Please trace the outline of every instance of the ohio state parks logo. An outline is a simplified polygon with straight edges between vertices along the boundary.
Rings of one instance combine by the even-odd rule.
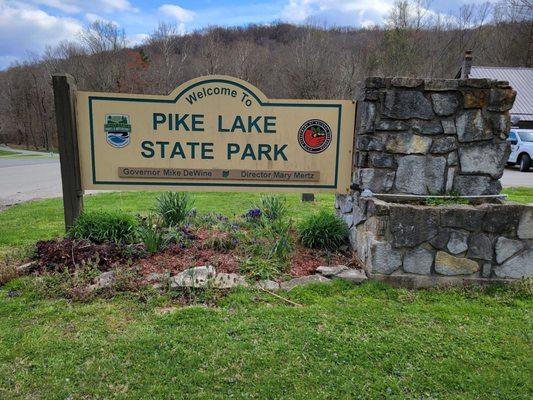
[[[332,142],[332,135],[330,127],[323,121],[318,119],[312,119],[305,122],[300,128],[298,132],[298,141],[301,147],[307,152],[313,154],[317,154],[326,150]]]
[[[130,119],[128,115],[120,114],[110,114],[105,116],[104,130],[106,134],[106,139],[108,143],[113,147],[117,148],[121,148],[127,146],[130,142],[130,138],[131,128]]]

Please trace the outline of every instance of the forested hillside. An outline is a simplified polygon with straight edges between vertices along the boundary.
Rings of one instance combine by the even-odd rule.
[[[98,21],[87,27],[81,35],[46,51],[43,55],[0,72],[0,141],[35,148],[53,149],[57,146],[50,75],[56,72],[67,72],[74,76],[80,89],[96,91],[166,94],[182,82],[201,75],[227,74],[249,81],[271,98],[353,98],[360,80],[369,75],[440,77],[453,77],[458,69],[465,50],[473,50],[474,65],[505,66],[531,66],[533,55],[533,7],[530,0],[509,0],[493,5],[472,5],[463,7],[452,16],[437,15],[426,11],[415,2],[398,1],[384,25],[364,29],[325,27],[317,25],[297,26],[281,23],[231,28],[215,27],[185,35],[178,35],[178,29],[171,24],[161,23],[155,32],[140,46],[128,47],[125,33],[113,24]]]

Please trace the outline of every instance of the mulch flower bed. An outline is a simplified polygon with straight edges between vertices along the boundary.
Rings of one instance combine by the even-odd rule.
[[[207,243],[214,238],[227,238],[228,232],[200,228],[187,230],[187,244],[173,244],[163,251],[152,254],[147,253],[142,244],[129,245],[119,244],[109,242],[98,244],[83,240],[74,240],[70,238],[64,238],[37,242],[32,272],[39,274],[55,271],[73,270],[81,265],[92,263],[102,272],[107,271],[119,266],[135,266],[137,271],[145,278],[154,273],[169,273],[173,275],[194,266],[213,265],[218,272],[239,273],[241,262],[247,257],[243,250],[237,246],[230,250],[217,250],[210,247]],[[357,262],[352,256],[350,251],[332,253],[328,253],[306,248],[296,243],[289,259],[290,267],[286,274],[292,277],[299,277],[314,274],[317,267],[324,265],[345,265],[357,268]]]

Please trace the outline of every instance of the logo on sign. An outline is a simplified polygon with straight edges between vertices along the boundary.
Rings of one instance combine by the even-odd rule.
[[[118,148],[122,148],[126,146],[130,143],[130,139],[131,127],[130,120],[128,115],[118,114],[110,114],[105,116],[104,130],[106,134],[106,139],[108,143],[113,147]]]
[[[317,119],[313,119],[305,122],[300,128],[298,132],[298,141],[301,147],[307,152],[313,154],[317,154],[326,150],[332,142],[332,135],[330,127],[324,121]]]

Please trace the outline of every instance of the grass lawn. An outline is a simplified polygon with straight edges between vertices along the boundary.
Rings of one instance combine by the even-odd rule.
[[[296,307],[266,293],[238,288],[224,297],[211,297],[212,308],[200,305],[181,307],[171,293],[160,294],[150,288],[85,302],[71,302],[46,291],[44,284],[34,277],[22,277],[0,287],[0,399],[84,399],[93,398],[146,399],[391,399],[526,399],[533,392],[532,311],[533,302],[531,281],[504,288],[408,290],[391,288],[375,281],[358,286],[343,281],[297,288],[280,294],[301,306]],[[64,234],[61,199],[50,199],[22,204],[0,212],[0,253],[23,248],[39,240]],[[120,209],[134,213],[148,211],[154,204],[157,192],[116,192],[86,197],[87,210]],[[229,216],[246,212],[259,198],[260,194],[214,193],[195,193],[194,197],[198,213],[219,212]],[[297,220],[322,208],[333,209],[334,195],[317,195],[317,203],[301,203],[297,194],[286,195],[291,216]],[[533,190],[516,189],[510,197],[533,203]],[[213,294],[208,291],[197,293],[198,302]]]
[[[228,399],[526,399],[532,394],[533,355],[532,350],[531,290],[489,288],[485,291],[460,289],[410,291],[390,288],[375,281],[356,286],[343,282],[296,288],[284,295],[304,306],[293,307],[266,294],[239,289],[219,301],[218,307],[208,308],[200,306],[173,308],[167,297],[147,296],[143,300],[124,297],[81,303],[39,299],[35,292],[35,279],[21,278],[0,289],[0,399],[64,399],[107,398],[130,399]],[[21,296],[8,297],[8,290]]]
[[[48,199],[20,204],[0,212],[0,253],[30,245],[39,240],[52,238],[64,234],[64,226],[62,204],[62,199]],[[86,210],[114,210],[119,209],[135,213],[146,213],[154,207],[156,197],[160,192],[122,192],[104,193],[85,197],[84,205]],[[255,205],[260,197],[261,193],[194,193],[193,196],[196,207],[199,213],[217,212],[227,216],[243,214]],[[297,221],[307,214],[315,212],[322,208],[333,209],[334,196],[330,194],[315,194],[316,203],[301,203],[299,194],[286,194],[290,215]]]
[[[5,156],[11,156],[19,154],[19,153],[12,151],[0,149],[0,157]]]
[[[62,199],[48,199],[37,201],[29,202],[12,207],[0,213],[0,254],[30,245],[39,240],[52,238],[64,234]],[[85,209],[90,210],[114,210],[119,209],[135,213],[145,213],[154,207],[156,195],[161,192],[148,191],[136,192],[124,192],[104,193],[85,197]],[[199,213],[216,212],[229,216],[243,214],[254,205],[260,197],[259,193],[206,193],[193,193],[195,205]],[[307,214],[315,212],[322,208],[333,209],[334,196],[330,194],[316,194],[316,203],[301,203],[299,194],[286,194],[290,214],[297,221]],[[525,203],[533,203],[533,188],[514,188],[504,190],[510,200]]]

